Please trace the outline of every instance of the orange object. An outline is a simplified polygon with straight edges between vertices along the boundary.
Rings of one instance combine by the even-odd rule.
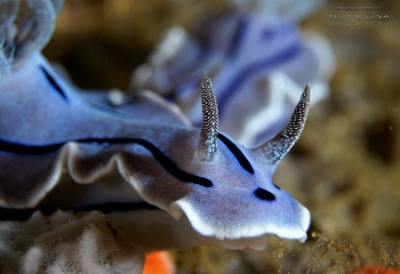
[[[142,274],[175,274],[174,265],[171,259],[166,251],[157,251],[147,254],[146,253],[146,258],[145,263]]]
[[[399,274],[400,272],[393,268],[389,268],[387,272],[386,269],[386,267],[377,265],[371,265],[367,266],[364,266],[355,270],[354,270],[348,274]]]

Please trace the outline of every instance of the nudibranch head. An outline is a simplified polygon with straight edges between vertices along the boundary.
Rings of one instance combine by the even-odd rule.
[[[310,215],[308,210],[300,204],[288,193],[272,183],[272,175],[277,165],[296,142],[304,127],[308,111],[310,94],[310,87],[306,86],[290,120],[286,127],[275,137],[259,147],[252,149],[247,149],[238,145],[232,140],[220,132],[214,137],[209,120],[218,121],[218,118],[209,118],[217,113],[215,98],[212,94],[212,87],[211,80],[205,75],[201,84],[201,98],[209,98],[202,101],[203,111],[203,124],[196,153],[200,155],[199,149],[203,148],[203,155],[210,155],[209,143],[215,143],[211,154],[212,161],[204,161],[195,157],[193,161],[200,161],[201,164],[192,163],[187,169],[194,174],[206,174],[211,183],[208,187],[200,187],[186,196],[170,204],[168,210],[175,219],[179,219],[184,213],[197,233],[201,242],[233,249],[242,249],[247,248],[259,250],[266,248],[266,234],[274,234],[281,238],[294,239],[304,242],[307,238],[306,233],[310,223]],[[217,122],[212,124],[217,128]]]

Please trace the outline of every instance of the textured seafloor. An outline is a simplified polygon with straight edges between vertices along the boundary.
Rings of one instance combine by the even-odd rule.
[[[299,142],[280,165],[274,177],[275,183],[286,189],[311,211],[312,221],[308,241],[304,244],[289,241],[279,242],[276,237],[270,236],[270,246],[264,252],[245,252],[203,247],[173,252],[178,273],[275,273],[280,269],[285,273],[324,273],[343,273],[361,264],[392,264],[399,269],[400,253],[400,33],[400,1],[329,1],[319,10],[304,20],[302,26],[304,30],[314,30],[330,39],[338,62],[337,71],[331,83],[332,92],[329,98],[311,109],[306,128]],[[58,61],[66,67],[77,85],[86,88],[127,88],[131,72],[138,64],[142,63],[162,32],[173,24],[180,24],[190,29],[195,27],[205,16],[222,10],[227,6],[223,3],[208,1],[160,0],[146,1],[114,0],[91,1],[87,0],[66,0],[65,6],[58,19],[54,36],[44,52],[49,59]],[[372,12],[337,9],[345,6],[379,7]],[[377,15],[386,16],[391,19],[379,20]]]

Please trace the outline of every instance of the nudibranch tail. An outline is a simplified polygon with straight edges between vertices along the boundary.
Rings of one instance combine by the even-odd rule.
[[[215,160],[218,155],[217,140],[218,136],[219,120],[217,103],[212,84],[211,80],[208,76],[206,71],[200,85],[202,112],[203,118],[199,141],[197,147],[195,154],[196,159],[202,162],[211,162]]]
[[[295,109],[288,123],[284,129],[273,138],[254,150],[261,150],[268,160],[270,164],[276,166],[290,150],[299,138],[304,128],[306,121],[308,113],[310,100],[310,85],[307,85],[304,90],[301,96],[300,100]]]

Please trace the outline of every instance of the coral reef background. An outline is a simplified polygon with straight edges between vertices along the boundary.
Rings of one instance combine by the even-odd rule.
[[[270,246],[263,252],[229,251],[217,248],[201,247],[173,253],[177,267],[177,273],[276,273],[279,269],[283,273],[303,273],[307,270],[313,273],[344,273],[363,264],[387,264],[399,268],[400,254],[400,79],[400,1],[349,1],[328,1],[319,9],[301,22],[302,29],[315,31],[327,37],[332,44],[337,60],[337,71],[331,83],[332,91],[330,97],[311,109],[305,130],[298,143],[280,165],[274,177],[274,182],[288,191],[311,211],[312,221],[308,241],[304,244],[287,241],[279,241],[275,236],[270,236]],[[65,66],[74,82],[82,88],[97,89],[119,88],[126,91],[132,70],[145,60],[153,45],[164,31],[174,24],[179,24],[190,31],[196,29],[207,16],[217,14],[230,6],[225,1],[165,0],[140,1],[136,0],[67,0],[57,22],[56,29],[52,39],[44,51],[46,57]],[[343,10],[338,7],[378,7],[374,10]]]

